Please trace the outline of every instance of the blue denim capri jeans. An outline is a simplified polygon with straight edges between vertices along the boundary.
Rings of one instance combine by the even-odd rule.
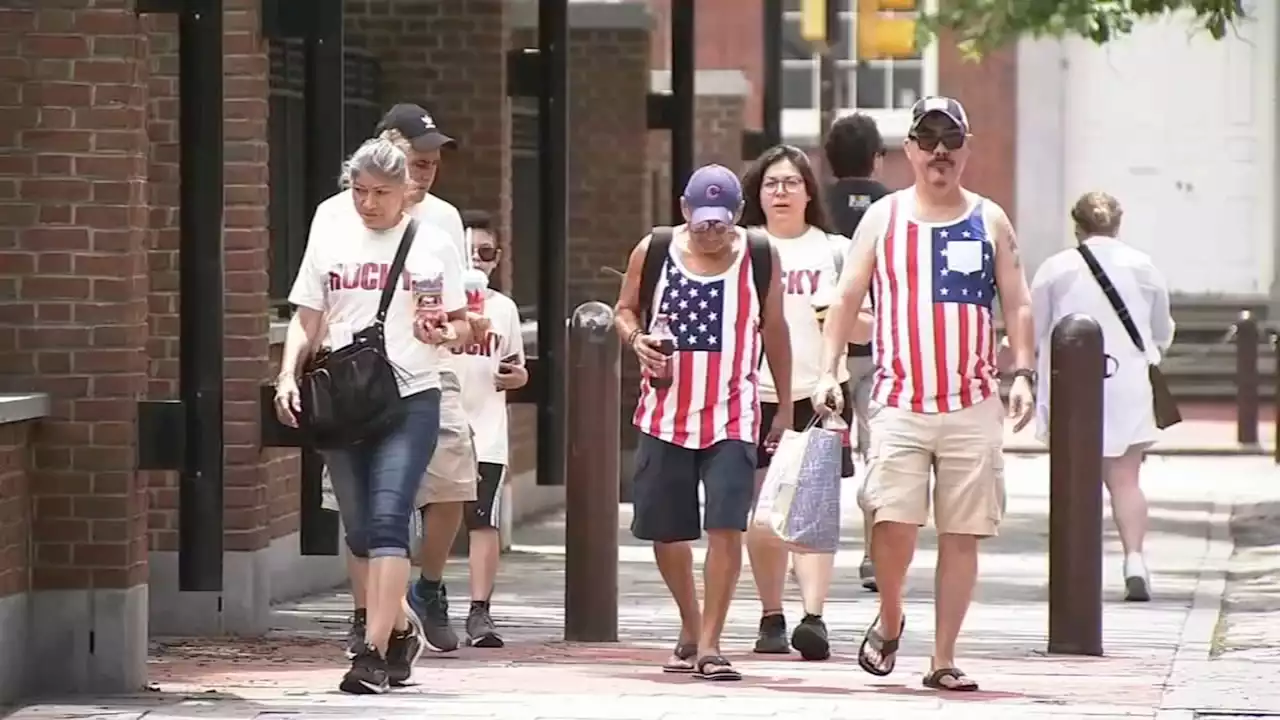
[[[323,452],[345,530],[345,541],[352,555],[358,558],[410,557],[410,520],[415,507],[415,499],[436,446],[439,433],[441,390],[430,389],[403,398],[406,408],[405,418],[398,428],[379,440],[359,444],[351,448]]]

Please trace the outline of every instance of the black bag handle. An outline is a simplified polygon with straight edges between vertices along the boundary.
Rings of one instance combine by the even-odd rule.
[[[379,306],[374,323],[380,329],[383,325],[396,288],[402,280],[401,276],[408,253],[413,243],[417,225],[415,219],[410,218],[400,242],[381,295]]]
[[[1108,276],[1092,252],[1082,241],[1077,248],[1120,320],[1131,340],[1140,352],[1145,355],[1146,351],[1145,344],[1124,302]]]

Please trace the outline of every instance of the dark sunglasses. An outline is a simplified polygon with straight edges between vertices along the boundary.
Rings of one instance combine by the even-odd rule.
[[[709,233],[722,234],[728,231],[732,226],[718,221],[713,220],[689,225],[689,231],[700,234],[705,233]]]
[[[473,248],[475,254],[481,261],[488,262],[496,261],[499,252],[497,247],[482,246]]]
[[[908,139],[913,140],[922,151],[932,152],[941,144],[946,150],[953,151],[962,148],[966,141],[966,133],[957,130],[940,133],[914,132],[908,135]]]

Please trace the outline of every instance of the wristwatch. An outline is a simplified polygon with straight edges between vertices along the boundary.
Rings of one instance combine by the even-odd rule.
[[[1037,384],[1037,373],[1033,370],[1025,368],[1016,368],[1011,373],[1011,377],[1015,379],[1021,377],[1026,378],[1033,387]]]

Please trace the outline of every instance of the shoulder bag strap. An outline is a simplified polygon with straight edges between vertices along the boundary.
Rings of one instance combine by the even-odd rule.
[[[395,257],[391,266],[382,292],[378,309],[375,320],[375,325],[381,327],[384,323],[390,304],[398,285],[403,281],[401,277],[406,259],[415,237],[417,224],[415,220],[411,218],[400,241]]]
[[[647,328],[649,316],[652,311],[653,299],[659,277],[673,241],[673,228],[668,226],[660,226],[652,228],[641,272],[640,295],[640,306],[642,310],[642,319]]]
[[[1140,352],[1146,353],[1145,344],[1124,302],[1108,276],[1090,249],[1082,241],[1077,248],[1120,320],[1131,340]]]
[[[763,309],[765,301],[768,295],[773,268],[772,246],[768,237],[764,232],[756,229],[746,229],[746,237],[749,256],[752,267],[753,281],[761,306],[763,319]]]

